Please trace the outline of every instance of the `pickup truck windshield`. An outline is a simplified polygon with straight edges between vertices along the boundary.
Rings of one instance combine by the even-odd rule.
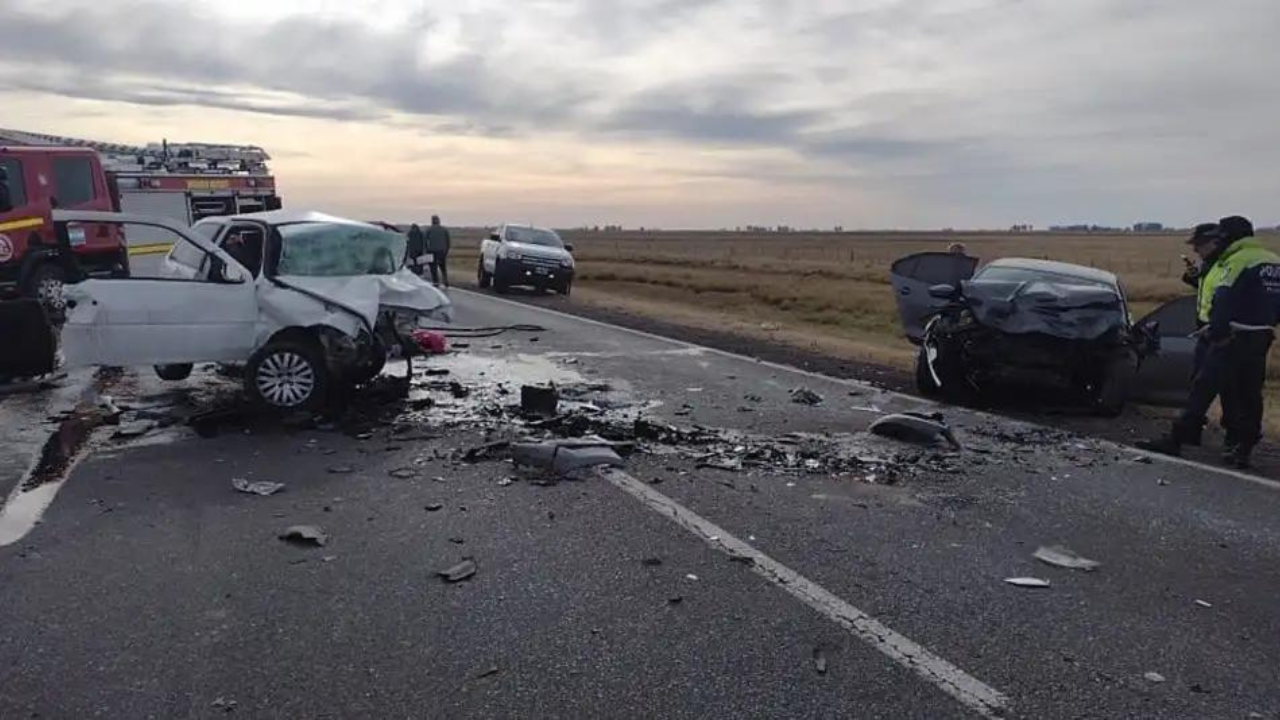
[[[513,242],[559,248],[563,247],[563,242],[557,234],[551,231],[532,228],[513,227],[509,226],[506,230],[506,240]]]
[[[388,275],[397,272],[404,262],[407,241],[404,235],[366,226],[331,223],[296,223],[276,227],[282,241],[276,274],[286,276],[336,277],[367,275]]]

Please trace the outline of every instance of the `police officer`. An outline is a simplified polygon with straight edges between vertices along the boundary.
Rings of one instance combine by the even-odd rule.
[[[1280,319],[1280,257],[1254,240],[1252,223],[1240,216],[1230,216],[1219,221],[1222,250],[1200,277],[1199,298],[1208,304],[1207,323],[1202,330],[1207,345],[1200,368],[1194,379],[1187,404],[1167,436],[1140,445],[1148,449],[1177,455],[1182,445],[1194,439],[1214,398],[1221,393],[1227,437],[1223,457],[1230,466],[1248,468],[1253,447],[1260,441],[1263,410],[1262,390],[1265,379],[1267,353],[1274,338],[1274,327]]]
[[[1203,223],[1196,226],[1187,242],[1199,260],[1194,262],[1183,256],[1187,268],[1182,277],[1183,282],[1193,288],[1197,293],[1196,314],[1196,329],[1200,331],[1208,325],[1211,294],[1207,290],[1208,285],[1202,282],[1226,247],[1220,227],[1217,223]],[[1198,332],[1191,378],[1192,383],[1202,367],[1209,345],[1207,334],[1203,332]],[[1203,422],[1202,418],[1201,424],[1186,438],[1185,443],[1200,446]]]

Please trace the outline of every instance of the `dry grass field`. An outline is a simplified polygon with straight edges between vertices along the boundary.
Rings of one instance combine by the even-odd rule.
[[[944,250],[952,242],[964,242],[970,254],[985,260],[1013,256],[1061,260],[1110,270],[1120,277],[1137,317],[1163,302],[1191,291],[1181,283],[1182,263],[1179,256],[1190,252],[1182,233],[915,233],[861,232],[854,233],[610,232],[564,231],[562,236],[575,247],[579,277],[573,301],[617,309],[701,328],[729,330],[749,336],[765,337],[855,360],[908,368],[915,351],[901,336],[887,270],[895,259],[922,250]],[[480,230],[460,232],[451,264],[460,277],[474,277]],[[1280,354],[1271,365],[1272,387],[1280,386]],[[1280,250],[1280,234],[1268,234],[1263,239]]]

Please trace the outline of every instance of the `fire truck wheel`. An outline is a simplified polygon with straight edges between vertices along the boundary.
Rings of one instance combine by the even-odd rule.
[[[490,287],[493,279],[492,275],[485,271],[482,258],[478,263],[477,278],[478,286],[482,289],[486,289]]]
[[[62,268],[55,264],[45,263],[37,267],[29,279],[25,294],[40,301],[51,315],[55,317],[62,317],[66,310],[66,302],[64,294],[65,274]]]

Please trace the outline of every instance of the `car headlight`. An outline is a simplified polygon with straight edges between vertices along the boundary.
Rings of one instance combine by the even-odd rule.
[[[502,259],[517,260],[521,260],[521,256],[518,252],[504,248],[499,250],[498,257]]]
[[[567,258],[562,258],[560,263],[563,267],[568,268],[572,268],[574,265],[574,260],[570,257],[565,257]]]

